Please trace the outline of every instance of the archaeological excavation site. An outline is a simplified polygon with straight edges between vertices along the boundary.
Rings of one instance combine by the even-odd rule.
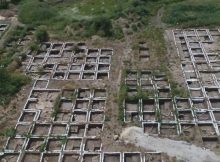
[[[0,162],[220,162],[220,18],[220,3],[216,0],[162,0],[153,1],[137,0],[83,0],[79,1],[63,0],[1,0],[0,5]]]

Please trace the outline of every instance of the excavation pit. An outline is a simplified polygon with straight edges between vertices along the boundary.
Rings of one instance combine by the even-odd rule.
[[[108,63],[109,64],[111,60],[110,57],[111,56],[100,56],[99,59],[99,63]]]
[[[104,153],[103,162],[120,162],[121,157],[120,153]]]
[[[169,136],[169,137],[175,135],[177,135],[177,125],[175,124],[168,124],[162,123],[160,126],[160,135]]]
[[[200,121],[211,121],[211,117],[209,111],[196,111],[197,120]]]
[[[11,150],[17,152],[21,151],[21,150],[23,147],[25,139],[23,138],[10,138],[7,144],[6,149],[7,150]]]
[[[105,97],[103,98],[107,97],[107,94],[105,89],[95,89],[94,94],[94,98]]]
[[[30,138],[28,144],[26,148],[26,150],[36,151],[40,151],[41,148],[44,143],[44,139],[42,138],[38,139],[40,138]]]
[[[98,58],[96,57],[86,57],[86,63],[89,64],[97,63]]]
[[[86,135],[89,136],[100,136],[103,128],[103,124],[89,124],[88,127]]]
[[[55,70],[60,71],[64,71],[68,70],[68,65],[64,65],[60,64],[58,66],[57,64],[57,69]]]
[[[107,55],[105,56],[109,55],[113,55],[113,50],[111,49],[101,49],[101,53],[99,54],[103,55]]]
[[[194,109],[208,109],[208,106],[206,101],[204,100],[206,99],[192,99],[192,101]]]
[[[71,138],[67,139],[65,150],[78,151],[80,151],[82,146],[82,139],[80,138]]]
[[[61,162],[80,162],[80,155],[78,154],[64,154],[63,159],[63,161]]]
[[[214,129],[213,124],[199,123],[198,126],[202,137],[209,137],[216,136],[215,127]]]
[[[170,89],[158,89],[160,99],[161,98],[170,98],[171,97],[171,93]]]
[[[149,134],[158,134],[159,133],[158,130],[158,123],[143,123],[144,133]]]
[[[108,64],[99,64],[98,67],[98,71],[109,71],[110,69],[110,65]]]
[[[215,149],[219,143],[218,137],[217,136],[215,137],[203,137],[202,139],[203,143],[205,146],[206,147],[210,149]]]
[[[1,162],[17,162],[19,155],[19,153],[4,153],[4,155],[2,156],[0,156]]]
[[[104,112],[102,111],[92,111],[90,114],[90,120],[88,121],[93,122],[103,122],[104,120]]]
[[[46,80],[37,80],[35,86],[35,88],[40,89],[45,89],[47,87],[48,81]]]
[[[69,132],[69,136],[72,137],[70,136],[75,137],[83,137],[85,133],[85,125],[83,124],[73,124],[75,125],[70,125]]]
[[[73,100],[74,99],[76,94],[74,89],[72,90],[68,89],[64,89],[63,91],[62,89],[62,98],[65,100],[63,101],[68,100]],[[71,105],[70,104],[70,106],[71,106]]]
[[[55,43],[52,45],[52,49],[57,50],[61,50],[63,45],[62,43]]]
[[[76,104],[74,108],[76,110],[90,109],[89,108],[89,100],[76,100]]]
[[[60,122],[65,122],[70,121],[71,117],[71,114],[68,112],[61,112],[57,113],[57,114],[55,118],[55,121]]]
[[[142,100],[142,108],[143,112],[148,111],[155,111],[156,108],[155,101],[154,99],[144,99],[146,100]]]
[[[190,89],[190,93],[193,99],[194,98],[199,97],[203,97],[203,93],[201,89]]]
[[[88,51],[87,55],[91,57],[97,57],[99,53],[99,50],[97,49],[88,49]]]
[[[43,162],[58,162],[59,158],[59,153],[44,153],[43,156]]]
[[[137,80],[137,72],[135,71],[127,71],[126,75],[126,79],[129,80]]]
[[[95,73],[93,72],[85,72],[87,73],[84,72],[82,76],[82,79],[94,80],[95,78]]]
[[[220,111],[213,111],[214,117],[217,122],[220,122]]]
[[[31,127],[31,124],[17,124],[16,129],[16,135],[18,135],[23,136],[28,134]]]
[[[125,103],[125,110],[128,111],[133,111],[137,112],[139,110],[139,106],[137,105],[139,105],[138,100],[136,101],[130,101],[126,100]]]
[[[20,119],[19,118],[19,122],[30,122],[34,121],[36,114],[36,112],[30,112],[27,111],[23,112],[23,113]]]
[[[78,123],[82,122],[86,122],[87,116],[87,111],[83,112],[85,111],[74,111],[73,117],[72,120],[74,122],[80,122]]]
[[[63,143],[62,145],[63,139],[49,139],[48,142],[46,150],[49,151],[61,151],[62,147]]]
[[[189,100],[190,99],[184,99],[178,98],[177,97],[176,102],[177,109],[190,109],[191,107]]]
[[[78,92],[78,98],[89,98],[90,96],[90,89],[79,89]]]
[[[220,95],[219,93],[219,89],[217,88],[205,88],[206,93],[208,97],[219,97]]]
[[[126,112],[125,117],[125,121],[128,122],[139,122],[140,121],[140,117],[138,112]]]
[[[94,101],[93,99],[92,105],[92,109],[95,110],[104,110],[105,108],[105,100],[101,100],[95,99]]]
[[[101,156],[100,158],[100,154],[84,154],[83,157],[82,162],[100,162]]]
[[[91,152],[96,151],[100,151],[101,149],[102,144],[101,139],[86,139],[85,144],[85,151],[93,151]]]
[[[161,153],[146,153],[144,159],[145,157],[145,161],[143,162],[162,162],[163,161]]]
[[[64,135],[66,132],[66,124],[54,124],[52,127],[51,131],[51,135]]]
[[[141,157],[140,153],[124,153],[124,162],[140,162],[141,161]]]
[[[97,79],[100,80],[107,80],[109,77],[109,73],[107,72],[98,72],[97,75]]]
[[[143,120],[146,121],[155,121],[156,119],[155,112],[143,112]]]
[[[64,79],[65,75],[65,72],[55,72],[53,76],[53,79],[57,79],[60,80]]]
[[[52,50],[49,52],[49,56],[54,57],[59,56],[60,55],[60,51],[58,50]]]
[[[24,156],[21,162],[39,162],[41,157],[41,154],[39,153],[27,153],[27,151],[24,155]]]
[[[186,79],[196,79],[197,77],[196,73],[193,71],[188,71],[190,72],[185,72],[185,75]]]
[[[183,123],[181,123],[181,132],[184,136],[189,137],[190,137],[194,136],[195,132],[195,124]]]
[[[192,121],[193,119],[192,111],[190,110],[186,110],[188,111],[184,110],[184,111],[178,110],[178,119],[181,121]]]
[[[35,136],[47,136],[49,132],[50,126],[50,124],[44,124],[38,123],[37,125],[36,123],[32,134]]]
[[[187,84],[189,87],[190,88],[200,88],[200,84],[199,81],[194,80],[196,81],[189,81],[188,79]]]
[[[69,112],[72,110],[73,106],[73,105],[72,101],[68,100],[61,100],[60,107],[60,111]]]
[[[70,72],[68,76],[68,79],[72,80],[76,80],[80,79],[80,72],[74,72],[76,73]]]
[[[211,100],[210,98],[210,101],[212,108],[216,109],[220,109],[220,99],[216,99],[212,98]]]

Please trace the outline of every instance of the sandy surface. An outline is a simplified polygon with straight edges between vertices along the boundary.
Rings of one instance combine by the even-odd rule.
[[[213,152],[209,150],[205,150],[201,148],[186,142],[182,141],[176,141],[165,138],[164,139],[157,137],[153,137],[143,133],[143,132],[142,128],[134,127],[129,127],[124,130],[121,134],[120,139],[127,143],[130,143],[143,148],[152,150],[159,151],[166,153],[170,156],[174,156],[178,158],[176,159],[183,160],[189,162],[219,162],[220,160],[220,156],[218,156]]]

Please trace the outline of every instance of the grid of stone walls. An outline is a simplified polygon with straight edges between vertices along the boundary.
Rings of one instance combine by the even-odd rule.
[[[26,72],[31,75],[41,74],[41,78],[47,79],[66,80],[88,80],[105,79],[109,79],[109,74],[111,62],[111,57],[113,54],[113,49],[91,49],[86,47],[85,43],[78,43],[78,44],[70,42],[62,43],[47,43],[43,43],[40,48],[37,52],[29,52],[28,57],[28,63],[26,63]]]
[[[101,133],[104,127],[106,99],[107,94],[105,89],[88,89],[84,88],[80,89],[48,89],[49,80],[36,80],[30,93],[23,110],[17,122],[15,129],[15,135],[9,137],[4,148],[4,152],[0,153],[0,159],[9,162],[71,162],[69,161],[78,162],[125,162],[144,162],[150,160],[155,160],[162,161],[164,157],[162,153],[156,152],[148,152],[144,153],[136,152],[106,152],[102,151]]]
[[[203,126],[204,128],[202,132],[204,139],[206,136],[210,137],[214,137],[219,136],[218,130],[220,127],[220,95],[219,90],[220,86],[219,82],[220,72],[220,61],[218,51],[218,43],[220,39],[220,34],[219,30],[199,29],[191,29],[187,30],[174,30],[173,33],[175,44],[177,48],[178,54],[181,60],[181,65],[183,73],[185,77],[185,81],[190,94],[190,98],[195,115],[197,119],[198,126]]]
[[[168,136],[174,136],[182,134],[189,135],[194,133],[194,129],[197,125],[201,134],[204,139],[209,137],[218,138],[219,132],[218,128],[219,118],[215,118],[214,119],[215,115],[219,115],[219,111],[215,110],[214,112],[206,107],[202,110],[200,106],[207,106],[203,104],[205,99],[200,97],[198,98],[192,97],[191,92],[189,98],[183,98],[172,96],[172,90],[168,80],[164,74],[160,73],[155,74],[154,72],[148,71],[139,71],[141,72],[135,71],[128,71],[126,77],[125,81],[128,89],[127,96],[124,102],[124,122],[137,122],[141,121],[145,133],[154,134],[158,134]],[[142,90],[142,94],[140,96],[140,89]]]

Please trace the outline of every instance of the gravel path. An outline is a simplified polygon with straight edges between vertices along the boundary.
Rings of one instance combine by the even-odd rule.
[[[144,134],[142,128],[134,127],[129,127],[124,130],[121,134],[120,139],[125,142],[134,144],[135,145],[139,147],[139,146],[147,149],[158,151],[166,153],[170,156],[177,157],[177,159],[182,160],[189,162],[220,162],[220,156],[218,156],[213,152],[209,150],[205,150],[201,148],[186,142],[182,141],[178,141],[172,140],[165,138],[154,137]]]

